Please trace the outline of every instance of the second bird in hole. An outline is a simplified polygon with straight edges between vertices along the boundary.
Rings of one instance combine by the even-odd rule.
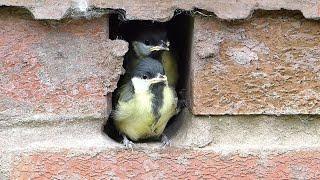
[[[132,148],[133,144],[127,137],[134,141],[145,139],[162,137],[163,145],[169,145],[169,140],[163,133],[164,129],[170,118],[179,112],[178,100],[175,89],[178,77],[177,64],[176,59],[170,49],[170,43],[167,36],[167,32],[165,28],[155,28],[149,27],[137,33],[132,33],[129,38],[130,48],[126,56],[124,66],[126,70],[125,75],[121,78],[119,91],[116,95],[116,104],[113,113],[114,125],[123,136],[123,142],[126,147]]]
[[[177,60],[176,55],[174,51],[168,38],[167,28],[163,26],[146,26],[140,31],[135,32],[131,33],[128,33],[127,38],[130,43],[130,48],[128,53],[125,59],[125,66],[126,72],[130,73],[141,59],[148,57],[155,59],[161,62],[164,67],[165,73],[167,76],[169,85],[175,87],[178,79]]]

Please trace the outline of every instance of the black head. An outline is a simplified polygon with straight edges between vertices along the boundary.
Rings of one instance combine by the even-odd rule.
[[[167,37],[167,30],[163,27],[148,27],[146,28],[140,30],[142,31],[137,32],[135,36],[130,40],[131,44],[131,45],[138,56],[138,57],[142,58],[150,56],[155,54],[159,52],[160,51],[168,51],[169,49],[170,44]]]
[[[133,41],[137,41],[143,43],[148,46],[159,46],[167,43],[168,41],[167,32],[165,28],[161,28],[155,29],[150,28],[148,29],[142,30],[136,37]]]
[[[145,58],[140,60],[133,73],[133,77],[136,77],[142,79],[150,79],[158,77],[160,75],[164,76],[165,74],[163,66],[160,62],[154,59],[150,58]]]

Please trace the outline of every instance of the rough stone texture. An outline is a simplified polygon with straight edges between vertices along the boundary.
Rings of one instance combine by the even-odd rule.
[[[303,179],[319,179],[320,140],[319,135],[320,116],[193,116],[189,111],[183,111],[178,120],[166,130],[171,137],[173,147],[165,150],[159,148],[159,143],[138,143],[133,151],[123,150],[121,144],[115,142],[101,133],[102,120],[110,109],[110,94],[115,88],[116,82],[121,72],[122,57],[128,48],[125,42],[108,40],[108,18],[102,15],[110,11],[91,9],[98,8],[125,9],[127,19],[147,19],[164,21],[170,19],[177,8],[188,10],[199,8],[210,12],[202,11],[198,14],[213,12],[221,19],[240,19],[248,17],[254,9],[274,10],[282,8],[301,11],[306,18],[319,18],[320,14],[318,1],[253,1],[249,0],[229,1],[129,1],[88,1],[83,0],[63,1],[27,1],[0,0],[0,5],[26,7],[38,19],[60,19],[66,16],[76,18],[59,21],[35,21],[23,11],[0,7],[0,179],[103,179],[132,178],[141,179],[190,178],[249,179],[278,179],[282,178]],[[196,114],[253,114],[257,113],[276,114],[319,113],[319,43],[319,22],[306,20],[292,12],[288,15],[282,13],[269,15],[260,14],[249,20],[233,22],[221,21],[211,16],[206,18],[196,17],[192,68],[193,92],[192,111]],[[78,19],[81,15],[91,20]]]
[[[32,123],[22,126],[18,126],[7,128],[0,128],[0,136],[1,140],[0,151],[0,179],[2,180],[9,179],[11,169],[13,161],[13,157],[17,154],[29,152],[42,152],[46,151],[55,152],[66,152],[64,151],[90,153],[92,150],[99,151],[103,149],[120,146],[120,144],[111,140],[101,131],[102,123],[101,119],[89,119],[77,121],[73,120],[65,121],[58,121],[50,123]]]
[[[91,8],[116,9],[126,10],[126,19],[144,19],[165,21],[169,19],[173,16],[176,9],[191,10],[200,9],[215,13],[219,18],[226,19],[239,19],[248,18],[254,9],[275,10],[285,9],[290,10],[300,10],[306,18],[320,18],[320,4],[318,0],[304,0],[300,1],[292,0],[284,0],[280,1],[274,0],[234,0],[230,1],[220,0],[211,1],[205,0],[161,0],[163,1],[155,0],[140,0],[128,1],[110,0],[106,1],[102,0],[68,0],[62,1],[48,0],[44,1],[22,0],[18,1],[14,0],[0,0],[0,5],[25,7],[30,10],[36,19],[60,19],[67,15],[78,14],[78,15],[90,17],[95,16],[99,16],[104,12],[92,10]]]
[[[8,152],[12,152],[42,150],[54,150],[58,151],[62,149],[81,148],[90,148],[113,147],[117,144],[106,137],[101,130],[102,124],[100,119],[93,119],[95,120],[77,121],[72,120],[63,122],[43,123],[34,123],[30,125],[19,126],[3,129],[1,129],[0,133],[1,141],[1,145],[0,149]]]
[[[59,153],[48,153],[44,152],[27,155],[18,156],[14,158],[14,165],[10,179],[109,179],[166,179],[170,178],[179,179],[280,179],[320,179],[320,174],[319,170],[320,166],[319,160],[320,156],[319,152],[310,151],[290,152],[282,154],[271,154],[264,157],[260,157],[255,155],[242,156],[238,154],[230,155],[222,155],[211,152],[176,149],[167,149],[169,150],[145,151],[108,151],[92,155],[88,154],[75,155],[69,152]]]
[[[192,97],[191,105],[193,113],[198,115],[221,114],[320,114],[320,45],[320,25],[318,21],[304,19],[299,13],[285,11],[271,12],[257,12],[251,19],[237,22],[223,21],[210,17],[196,17],[194,28],[193,56],[191,61]]]
[[[230,116],[226,115],[220,116],[193,116],[190,111],[184,110],[176,121],[167,128],[166,132],[171,138],[173,146],[184,148],[202,148],[222,153],[234,152],[236,151],[244,153],[253,152],[261,152],[297,150],[307,148],[312,148],[316,149],[320,148],[320,143],[318,127],[320,126],[320,117],[307,115],[281,116],[249,115],[251,116]]]
[[[23,11],[9,8],[1,8],[0,14],[0,124],[6,125],[15,121],[32,120],[50,120],[54,119],[58,120],[65,119],[93,117],[100,118],[106,117],[107,110],[111,108],[108,97],[104,96],[112,92],[116,87],[117,80],[122,72],[122,57],[127,50],[127,43],[122,41],[112,41],[108,39],[108,21],[107,17],[89,20],[73,20],[67,19],[61,22],[45,21],[38,21],[34,20]]]
[[[88,121],[70,121],[51,123],[40,123],[29,126],[17,126],[1,130],[0,135],[1,142],[0,151],[0,175],[1,179],[6,179],[11,176],[13,180],[18,176],[37,176],[41,174],[47,176],[47,172],[53,176],[57,176],[60,172],[67,176],[77,175],[81,176],[108,176],[109,171],[114,172],[117,177],[127,170],[132,175],[162,173],[166,175],[175,175],[176,171],[161,164],[158,168],[148,171],[143,168],[150,168],[149,165],[144,165],[144,160],[153,162],[150,164],[167,163],[172,163],[173,168],[178,167],[177,171],[187,170],[193,173],[197,170],[201,174],[208,171],[199,171],[209,166],[212,171],[210,175],[221,176],[225,175],[237,177],[237,168],[248,166],[247,162],[254,158],[254,163],[263,163],[267,161],[271,163],[270,167],[266,164],[258,170],[244,170],[244,176],[248,176],[249,171],[254,175],[269,176],[268,171],[261,171],[265,168],[289,168],[289,174],[283,173],[288,178],[290,173],[301,171],[312,172],[309,168],[315,165],[305,166],[299,163],[317,162],[319,158],[320,141],[319,136],[320,116],[297,116],[217,116],[194,116],[185,109],[178,120],[171,124],[166,133],[171,139],[173,149],[166,150],[160,149],[160,142],[154,143],[137,143],[133,151],[125,151],[120,143],[115,142],[100,132],[101,123],[99,119]],[[196,166],[204,167],[199,169],[186,164],[179,169],[179,163],[190,162],[197,161]],[[230,175],[222,170],[230,165]],[[225,165],[216,172],[215,168],[220,167],[221,163]],[[57,157],[61,158],[62,164],[56,162]],[[237,158],[241,158],[241,164],[238,163]],[[200,162],[196,159],[207,159]],[[307,151],[301,155],[300,151]],[[279,164],[274,167],[272,163]]]
[[[280,150],[296,150],[306,148],[320,148],[320,143],[318,127],[320,126],[320,117],[303,115],[299,116],[283,116],[279,117],[275,116],[221,116],[201,117],[192,115],[189,111],[184,110],[181,115],[176,121],[167,128],[166,133],[170,138],[174,147],[187,148],[202,148],[219,152],[233,152],[238,151],[247,152]],[[94,120],[81,121],[77,120],[60,122],[58,121],[50,123],[34,123],[29,125],[10,127],[12,128],[1,129],[0,136],[2,149],[8,151],[26,151],[54,149],[56,150],[63,149],[92,148],[108,148],[121,147],[122,145],[111,140],[100,131],[101,123],[100,119],[92,119]],[[150,145],[142,143],[137,145],[143,147]],[[153,145],[157,146],[159,142]]]

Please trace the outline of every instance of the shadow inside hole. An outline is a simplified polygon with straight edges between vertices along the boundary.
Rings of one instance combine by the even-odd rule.
[[[176,91],[180,102],[183,102],[187,108],[188,106],[188,101],[189,79],[191,46],[193,31],[193,17],[187,12],[183,12],[179,11],[179,14],[175,15],[170,21],[166,22],[142,21],[137,20],[127,21],[123,21],[119,15],[115,14],[111,15],[109,21],[109,38],[113,40],[118,39],[122,39],[131,42],[135,35],[140,31],[144,29],[151,29],[154,31],[165,28],[167,32],[168,38],[170,42],[170,51],[172,51],[177,61],[179,78],[176,87]],[[109,137],[118,142],[122,141],[122,137],[114,125],[112,116],[111,114],[104,127],[104,131]],[[178,131],[178,127],[172,128],[168,128],[173,122],[178,120],[183,121],[183,118],[179,118],[180,113],[170,119],[165,130],[165,134],[171,138]],[[121,76],[117,86],[118,87],[113,94],[113,101],[112,99],[113,109],[114,109],[116,104],[115,95],[119,90],[119,85],[120,87],[122,77]],[[150,139],[143,141],[138,142],[147,142],[157,140],[155,139]],[[126,67],[127,62],[124,60],[124,67]],[[177,122],[174,124],[181,124],[184,122]],[[132,48],[130,44],[129,48]]]

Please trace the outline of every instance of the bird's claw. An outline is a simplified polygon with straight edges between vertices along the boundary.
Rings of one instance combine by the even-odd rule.
[[[171,146],[171,142],[169,138],[165,135],[163,134],[161,138],[162,145],[160,146],[163,148]]]
[[[125,136],[123,136],[123,141],[122,142],[126,149],[131,149],[133,152],[134,143],[131,141]]]

